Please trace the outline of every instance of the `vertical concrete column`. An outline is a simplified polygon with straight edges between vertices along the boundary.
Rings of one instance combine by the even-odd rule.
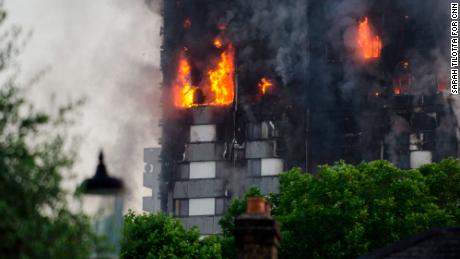
[[[278,252],[280,236],[278,223],[271,217],[271,207],[265,199],[260,197],[248,198],[247,211],[246,213],[236,218],[234,234],[237,246],[238,259],[271,259],[278,258]]]

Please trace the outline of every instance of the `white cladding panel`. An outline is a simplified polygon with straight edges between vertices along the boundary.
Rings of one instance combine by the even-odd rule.
[[[261,160],[261,175],[264,176],[277,175],[283,171],[283,161],[282,159],[274,158],[264,158],[262,159]]]
[[[216,125],[212,124],[210,125],[192,125],[190,128],[190,141],[191,143],[196,142],[211,142],[216,140]]]
[[[206,161],[204,162],[190,162],[190,179],[213,178],[215,178],[216,172],[216,162],[214,161]]]
[[[215,198],[200,198],[198,199],[189,199],[189,216],[208,215],[214,215],[215,213]]]
[[[422,166],[423,165],[428,164],[432,162],[432,152],[430,151],[414,151],[410,153],[410,166],[412,169],[416,169]]]

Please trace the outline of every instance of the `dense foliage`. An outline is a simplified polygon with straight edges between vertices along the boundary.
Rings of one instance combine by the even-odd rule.
[[[212,236],[200,239],[200,234],[197,228],[186,230],[178,219],[172,218],[162,213],[156,214],[143,214],[137,215],[131,211],[124,217],[124,225],[123,238],[121,244],[121,258],[216,258],[220,258],[220,245],[216,237]]]
[[[274,206],[273,214],[280,223],[282,236],[280,258],[348,258],[357,256],[402,238],[432,227],[460,224],[460,167],[458,161],[449,159],[436,164],[426,165],[417,170],[400,170],[387,161],[377,161],[360,164],[356,166],[340,162],[332,166],[322,166],[316,176],[302,172],[300,169],[294,169],[280,175],[280,192],[269,197]],[[224,240],[228,239],[234,225],[227,223],[245,210],[245,202],[243,198],[234,202],[221,224],[224,230]],[[230,259],[233,254],[227,253],[223,256]]]

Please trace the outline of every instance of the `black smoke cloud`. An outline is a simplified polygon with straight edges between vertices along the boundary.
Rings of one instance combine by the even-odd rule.
[[[408,62],[413,79],[412,91],[414,105],[426,96],[435,93],[439,79],[448,77],[449,59],[449,15],[450,1],[426,1],[404,0],[400,1],[354,0],[329,0],[323,1],[289,0],[282,1],[268,0],[251,1],[236,0],[232,1],[181,1],[185,16],[194,21],[202,21],[191,38],[182,38],[197,42],[209,41],[209,28],[215,28],[220,22],[227,25],[226,34],[234,43],[237,48],[238,76],[241,88],[253,88],[261,76],[269,75],[277,80],[281,88],[289,89],[289,101],[294,103],[303,115],[310,130],[311,138],[321,139],[321,143],[312,142],[311,148],[315,153],[311,159],[321,162],[342,159],[341,148],[347,145],[344,135],[364,136],[363,139],[378,138],[388,146],[387,157],[393,159],[397,151],[392,149],[399,123],[390,123],[399,116],[387,115],[387,121],[378,119],[384,112],[376,110],[372,119],[369,103],[370,89],[380,89],[391,95],[394,80],[400,73],[401,60]],[[356,58],[356,40],[357,24],[367,15],[374,31],[381,37],[383,46],[381,56],[377,61],[364,63]],[[443,113],[448,114],[453,111],[460,115],[455,99],[445,94]],[[444,116],[445,122],[439,121],[439,127],[452,127],[447,131],[454,131],[459,122],[453,116]],[[376,146],[369,143],[359,143],[367,148],[360,151],[373,153]],[[375,123],[387,123],[389,128],[371,129]],[[181,41],[181,36],[176,35],[170,38]],[[306,129],[298,128],[300,137]],[[180,44],[172,48],[180,49]],[[446,143],[441,138],[438,143]]]

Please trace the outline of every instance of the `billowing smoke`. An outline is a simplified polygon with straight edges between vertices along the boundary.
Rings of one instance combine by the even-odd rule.
[[[283,84],[286,85],[296,80],[303,79],[298,77],[306,74],[308,63],[307,40],[308,33],[307,22],[308,18],[307,7],[307,1],[295,0],[282,1],[268,0],[261,1],[238,1],[227,13],[227,18],[230,23],[230,35],[235,42],[241,46],[239,58],[243,61],[252,60],[253,55],[262,56],[265,54],[268,58],[262,61],[264,66],[272,66],[272,69],[281,77]],[[259,51],[254,44],[248,43],[262,41],[268,47],[264,50],[269,53],[258,53]],[[252,67],[252,62],[244,62],[248,67]],[[259,65],[252,69],[258,69]]]
[[[122,177],[128,187],[127,207],[140,211],[142,203],[142,195],[148,195],[147,190],[142,187],[143,157],[143,148],[158,145],[159,131],[158,127],[161,74],[159,69],[161,16],[158,12],[159,1],[151,1],[149,10],[143,0],[129,1],[120,0],[88,1],[71,1],[49,0],[37,2],[22,0],[7,0],[4,5],[9,13],[9,22],[21,25],[25,31],[32,30],[33,35],[20,58],[22,70],[21,81],[28,82],[37,72],[49,67],[49,71],[29,91],[29,97],[40,106],[48,108],[50,95],[54,94],[59,105],[82,97],[87,100],[85,105],[80,109],[81,115],[71,133],[81,137],[78,160],[74,170],[78,176],[74,182],[68,184],[72,190],[76,183],[94,174],[99,150],[103,149],[110,174]]]
[[[364,132],[368,129],[368,125],[378,123],[383,125],[386,111],[375,111],[382,116],[382,121],[377,122],[365,114],[369,108],[366,104],[369,100],[369,89],[378,85],[381,89],[391,87],[371,94],[382,95],[382,91],[390,91],[390,94],[409,94],[414,98],[406,100],[419,112],[426,107],[433,107],[427,97],[439,91],[442,83],[446,84],[448,80],[449,55],[448,51],[449,37],[449,1],[372,1],[356,0],[354,1],[329,1],[328,9],[325,13],[325,19],[330,28],[320,27],[326,34],[337,59],[341,61],[343,74],[343,78],[336,78],[338,91],[342,101],[351,111],[349,116],[356,119]],[[390,122],[390,129],[378,129],[384,132],[387,158],[401,166],[407,166],[402,163],[401,157],[408,147],[407,138],[410,131],[411,115],[406,114],[404,119],[400,115],[390,114],[388,118]],[[378,62],[364,64],[356,61],[357,36],[357,24],[365,17],[369,17],[375,31],[379,34],[383,42],[383,51]],[[445,145],[452,141],[451,136],[458,124],[450,114],[453,107],[445,98],[450,95],[449,89],[445,89],[441,104],[444,106],[437,115],[438,125],[434,132],[444,132],[436,134],[435,141],[438,158],[446,157],[441,154],[452,154],[452,145]],[[398,81],[410,80],[410,90],[404,93],[404,89],[397,88]],[[334,73],[332,68],[323,72],[327,74]],[[389,102],[389,109],[398,104]],[[405,133],[401,132],[401,126],[405,124]],[[361,130],[354,134],[362,134]],[[376,149],[375,145],[369,149]],[[342,129],[337,129],[337,134]],[[371,134],[380,134],[375,132]]]
[[[395,163],[401,164],[404,158],[401,157],[403,152],[397,152],[400,150],[408,149],[408,138],[410,130],[410,126],[407,120],[400,116],[395,115],[391,117],[391,128],[390,132],[386,135],[385,139],[385,143],[388,147],[388,154],[389,160]]]
[[[329,162],[343,158],[356,163],[361,159],[374,159],[383,157],[397,162],[401,146],[394,144],[400,142],[397,125],[405,124],[410,125],[414,112],[428,112],[437,122],[436,147],[438,154],[451,153],[452,147],[447,144],[459,123],[451,113],[459,114],[454,101],[447,101],[449,69],[449,19],[450,1],[422,1],[334,0],[318,1],[296,0],[276,1],[272,0],[240,1],[199,1],[199,5],[181,1],[174,3],[180,12],[173,13],[176,17],[166,14],[166,20],[178,23],[177,31],[181,31],[182,19],[188,18],[197,25],[183,35],[179,34],[167,36],[165,57],[185,46],[202,45],[216,35],[218,24],[226,24],[226,36],[232,40],[237,48],[237,70],[241,93],[254,93],[254,87],[262,76],[269,76],[278,81],[280,100],[272,105],[288,119],[287,130],[294,139],[309,134],[309,159],[317,163]],[[381,52],[376,60],[364,62],[357,55],[359,46],[357,42],[358,24],[368,17],[371,30],[381,39]],[[444,105],[434,116],[431,111],[425,111],[426,107],[433,107],[434,103]],[[412,106],[406,115],[398,105]],[[258,111],[252,111],[245,105],[246,113],[253,117]],[[437,95],[436,102],[426,97]],[[302,150],[300,144],[291,150]],[[442,134],[438,132],[452,132],[449,134]],[[384,146],[385,152],[378,151]]]

